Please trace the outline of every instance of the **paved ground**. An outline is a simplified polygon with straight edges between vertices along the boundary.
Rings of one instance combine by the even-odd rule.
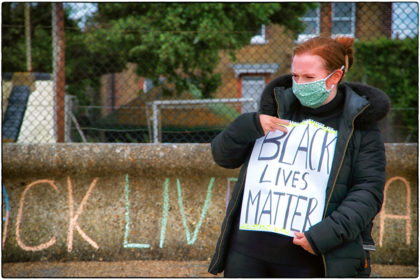
[[[207,272],[208,261],[191,261],[187,262],[173,261],[124,261],[122,262],[39,262],[17,263],[2,263],[2,277],[16,277],[20,278],[27,277],[90,277],[198,277],[202,278],[207,277],[215,277]],[[395,277],[402,278],[409,277],[418,278],[418,267],[414,266],[386,265],[372,265],[372,277]]]

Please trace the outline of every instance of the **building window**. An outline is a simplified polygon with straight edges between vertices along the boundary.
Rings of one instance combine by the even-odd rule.
[[[152,79],[148,78],[141,78],[140,76],[139,83],[139,89],[142,89],[144,93],[146,93],[153,89],[155,86]],[[159,80],[159,85],[161,85],[166,82],[166,78],[162,77],[160,77]]]
[[[331,32],[333,37],[336,36],[350,36],[354,37],[355,31],[355,3],[350,3],[332,3],[332,28]]]
[[[154,87],[153,82],[151,79],[147,78],[144,79],[143,88],[143,92],[146,93],[152,89]]]
[[[392,38],[404,39],[408,37],[412,38],[418,35],[418,3],[414,2],[415,3],[404,3],[392,3]]]
[[[258,102],[250,103],[243,103],[242,106],[242,113],[249,112],[257,112],[258,110],[260,99],[265,86],[265,76],[256,76],[252,75],[254,76],[242,76],[242,97],[245,98],[252,98]]]
[[[251,40],[251,44],[266,44],[269,42],[266,39],[266,29],[265,25],[262,25],[260,29],[258,30],[257,34],[252,37]]]
[[[265,86],[270,80],[271,76],[278,72],[279,66],[278,64],[273,63],[271,64],[234,64],[230,66],[235,71],[235,77],[237,80],[237,96],[245,98],[252,98],[257,102],[251,103],[244,103],[242,106],[242,113],[247,112],[256,112],[258,109],[261,96],[263,90]]]
[[[305,29],[298,37],[298,42],[301,42],[314,37],[318,36],[320,32],[320,9],[319,7],[314,9],[310,9],[302,18],[301,16],[301,21],[306,25]]]

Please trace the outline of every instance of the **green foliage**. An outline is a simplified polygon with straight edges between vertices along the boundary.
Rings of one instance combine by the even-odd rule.
[[[87,86],[99,86],[98,79],[92,78],[96,76],[93,66],[86,67],[86,57],[80,54],[86,54],[87,46],[82,42],[83,34],[77,26],[77,22],[69,18],[70,9],[65,8],[65,51],[67,92],[77,96],[81,105],[91,104],[91,101],[86,93]],[[25,20],[24,12],[25,10],[25,3],[3,3],[2,8],[2,72],[27,72],[26,57]],[[31,3],[30,9],[32,70],[34,72],[53,73],[52,32],[51,26],[52,16],[52,3]]]
[[[221,49],[233,53],[249,43],[251,38],[263,24],[275,23],[280,24],[291,30],[301,31],[303,27],[298,17],[304,14],[311,4],[293,3],[171,3],[99,3],[96,20],[98,24],[84,38],[93,56],[106,54],[110,57],[118,57],[118,61],[113,61],[114,67],[122,69],[127,62],[135,62],[138,66],[137,71],[140,76],[151,78],[155,85],[159,84],[159,77],[165,77],[167,82],[163,86],[164,92],[170,94],[179,93],[188,89],[190,83],[201,91],[203,97],[209,97],[221,83],[220,77],[213,73],[219,61],[219,53]]]
[[[371,42],[355,41],[355,63],[352,70],[349,73],[348,79],[354,81],[361,81],[381,89],[388,94],[391,100],[391,108],[399,110],[400,114],[405,125],[412,131],[416,131],[418,126],[417,112],[418,100],[418,37],[413,38],[408,38],[403,40],[384,38]]]
[[[26,58],[25,23],[24,11],[25,9],[25,3],[22,2],[18,3],[2,3],[2,10],[2,72],[22,72],[27,71]],[[45,72],[50,73],[52,70],[52,52],[51,29],[44,27],[51,26],[51,3],[32,3],[30,16],[31,20],[32,66],[33,72]]]
[[[129,61],[138,64],[137,71],[139,75],[152,79],[155,85],[159,85],[159,78],[165,77],[166,82],[163,86],[164,92],[168,94],[180,93],[193,87],[199,91],[202,98],[209,97],[221,83],[221,76],[213,71],[218,64],[220,51],[225,50],[233,55],[236,51],[249,43],[252,36],[265,24],[276,23],[297,34],[303,27],[299,19],[314,3],[182,3],[171,2],[163,3],[140,2],[113,3],[98,3],[98,11],[90,17],[84,30],[79,29],[77,22],[69,17],[72,10],[72,5],[64,5],[65,13],[65,53],[67,93],[77,96],[80,105],[95,105],[99,100],[98,95],[101,75],[123,71]],[[19,72],[26,71],[25,25],[24,16],[25,3],[3,3],[2,8],[2,72]],[[52,73],[52,36],[51,32],[52,2],[31,3],[32,71]]]

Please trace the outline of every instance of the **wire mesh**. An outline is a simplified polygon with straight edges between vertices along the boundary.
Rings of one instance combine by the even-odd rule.
[[[347,80],[367,83],[386,91],[391,100],[391,113],[379,124],[386,142],[417,142],[418,136],[418,4],[414,2],[331,2],[315,3],[300,13],[290,14],[286,21],[295,18],[303,24],[300,30],[286,27],[275,21],[275,13],[263,23],[238,29],[228,29],[228,23],[239,21],[241,13],[250,13],[246,2],[235,11],[237,18],[224,12],[229,8],[218,8],[221,3],[83,3],[12,2],[2,4],[2,141],[24,143],[87,142],[125,142],[142,143],[165,142],[207,143],[240,114],[258,110],[262,90],[276,76],[290,72],[292,48],[298,43],[317,35],[350,36],[356,38],[354,74],[348,76]],[[170,25],[157,25],[152,23],[159,17],[171,19]],[[238,41],[245,42],[237,48],[230,46]],[[294,11],[306,3],[294,3]],[[211,103],[195,101],[212,99],[219,101]],[[194,15],[193,11],[200,11],[193,17],[187,19],[184,15]],[[164,101],[174,106],[155,105]],[[157,17],[150,16],[152,8]]]

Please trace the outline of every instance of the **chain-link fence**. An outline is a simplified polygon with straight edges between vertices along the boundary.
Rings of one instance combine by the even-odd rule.
[[[260,3],[76,3],[2,3],[2,142],[39,143],[76,142],[208,142],[240,114],[257,110],[262,91],[266,84],[279,75],[290,72],[292,48],[298,43],[316,35],[351,36],[355,38],[355,63],[346,80],[368,83],[385,91],[391,99],[391,111],[380,125],[386,142],[416,142],[418,133],[418,4],[414,2]]]

